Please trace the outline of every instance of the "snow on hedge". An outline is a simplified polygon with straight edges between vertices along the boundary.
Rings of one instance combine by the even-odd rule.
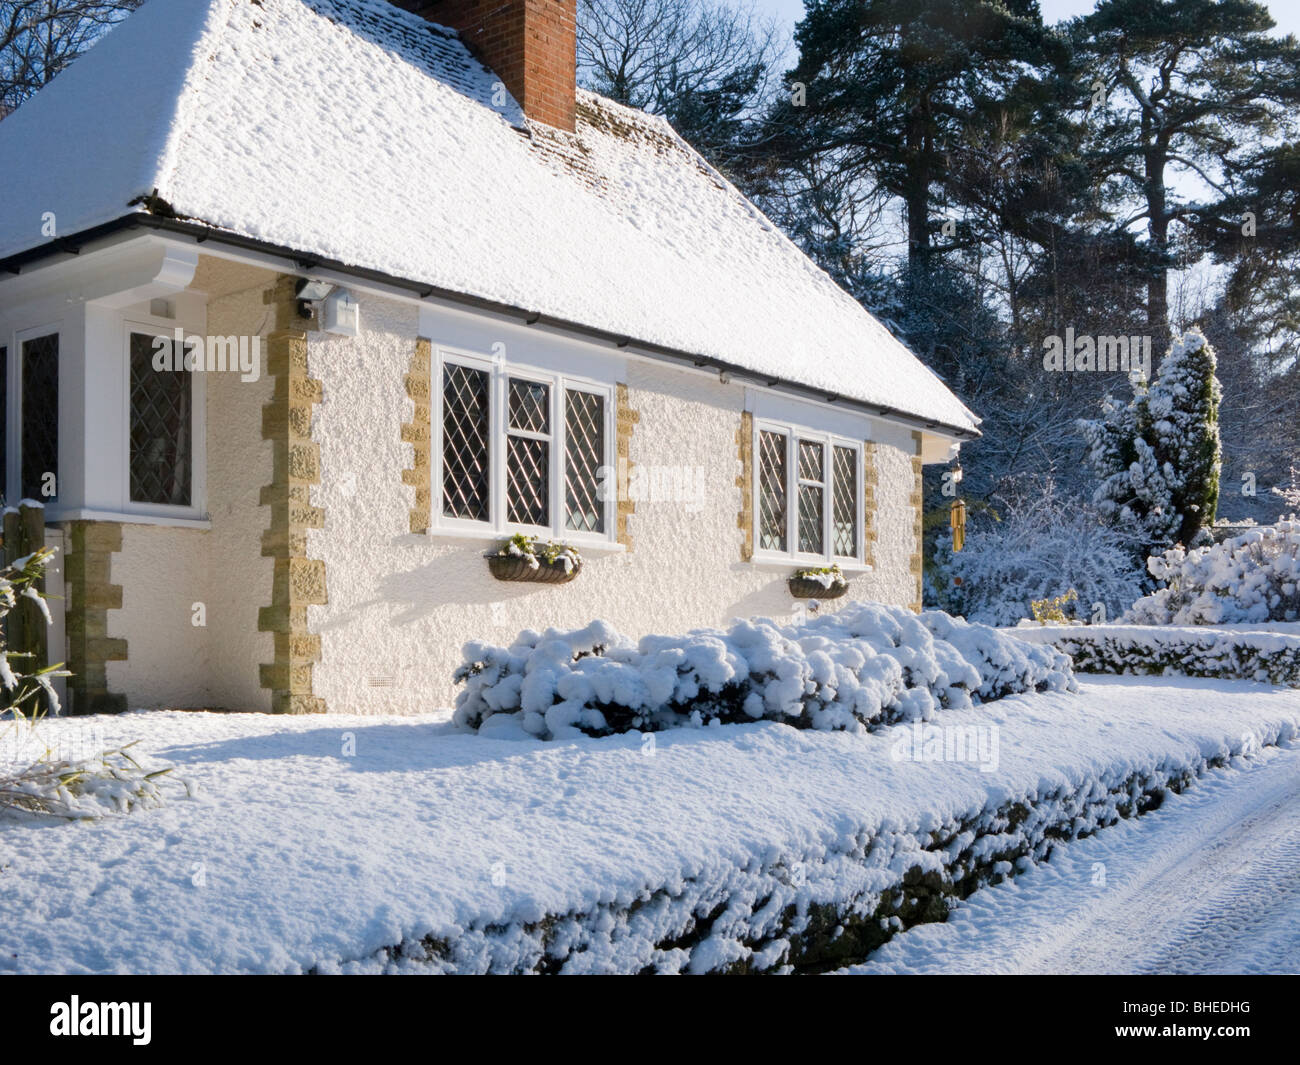
[[[1009,631],[1022,640],[1038,645],[1049,645],[1071,657],[1075,671],[1085,673],[1155,675],[1167,674],[1245,680],[1300,687],[1300,635],[1262,630],[1199,627],[1116,625],[1080,625],[1042,626],[1027,624]]]
[[[471,641],[455,678],[466,685],[456,698],[455,723],[476,730],[495,718],[491,730],[519,727],[532,736],[548,738],[774,719],[802,728],[845,729],[930,719],[938,708],[961,708],[1020,692],[1074,689],[1068,659],[1049,648],[1029,646],[991,629],[934,611],[917,616],[902,608],[862,602],[802,624],[783,625],[769,619],[735,621],[727,631],[698,629],[681,636],[650,635],[635,643],[599,620],[575,631],[523,631],[509,648]]]
[[[0,931],[0,973],[415,971],[630,971],[804,965],[815,954],[835,965],[862,958],[873,920],[882,936],[911,920],[940,917],[943,892],[965,890],[967,875],[1005,876],[1017,853],[1040,858],[1053,834],[1075,835],[1141,805],[1141,795],[1218,760],[1294,738],[1300,725],[1300,692],[1229,681],[1093,678],[1077,692],[1014,697],[952,713],[930,729],[999,729],[999,759],[991,773],[972,761],[898,758],[895,731],[849,733],[783,728],[772,722],[662,733],[651,750],[636,736],[505,741],[458,733],[440,715],[417,718],[156,712],[44,721],[43,742],[61,748],[86,727],[99,731],[94,743],[121,746],[135,739],[144,765],[173,764],[197,785],[192,796],[137,815],[49,827],[0,822],[6,896]]]
[[[1274,526],[1260,526],[1217,544],[1187,550],[1179,546],[1147,560],[1149,572],[1166,586],[1137,601],[1121,620],[1137,624],[1195,625],[1297,620],[1300,616],[1300,522],[1294,518],[1281,520]]]

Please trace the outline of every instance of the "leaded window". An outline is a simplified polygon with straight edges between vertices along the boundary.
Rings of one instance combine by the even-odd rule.
[[[481,521],[488,521],[490,489],[490,377],[488,372],[448,362],[444,368],[442,415],[442,474],[443,514],[449,517]]]
[[[821,555],[824,550],[824,506],[825,494],[824,471],[825,464],[824,445],[819,442],[800,439],[798,443],[798,501],[798,550],[803,553]]]
[[[508,382],[507,518],[513,524],[544,526],[549,525],[550,468],[551,443],[550,412],[551,389],[548,384],[512,377]]]
[[[132,502],[176,506],[190,506],[192,501],[193,438],[193,372],[185,367],[185,352],[172,353],[173,340],[142,333],[132,333],[130,339],[130,454],[129,458],[130,498]]]
[[[433,414],[441,422],[442,517],[479,523],[507,535],[513,526],[556,536],[573,533],[606,538],[610,524],[606,491],[611,443],[609,389],[570,381],[560,374],[548,375],[448,356],[443,358],[441,411]]]
[[[787,501],[786,450],[788,437],[782,433],[763,431],[759,433],[759,544],[762,549],[785,553],[787,548]]]
[[[565,400],[565,437],[566,459],[565,484],[565,527],[570,530],[602,534],[605,529],[605,509],[601,491],[601,470],[604,464],[605,448],[605,405],[603,396],[587,391],[567,389]]]
[[[755,473],[756,551],[806,561],[861,560],[860,525],[861,489],[859,469],[862,454],[860,445],[828,435],[780,425],[758,426],[755,441],[756,468]]]
[[[22,341],[21,492],[23,497],[46,502],[58,494],[59,335],[55,333]]]
[[[832,521],[833,555],[844,557],[854,557],[858,554],[857,511],[858,490],[857,485],[858,451],[853,447],[833,446],[832,495]]]

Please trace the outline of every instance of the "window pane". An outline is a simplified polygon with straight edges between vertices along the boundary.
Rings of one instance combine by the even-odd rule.
[[[820,482],[824,481],[823,474],[824,452],[823,446],[820,442],[799,440],[799,479]]]
[[[509,425],[512,430],[520,430],[546,434],[550,432],[549,406],[550,385],[513,378],[509,382]]]
[[[760,430],[758,463],[759,485],[759,549],[783,552],[787,550],[787,533],[786,438],[784,434]]]
[[[513,524],[549,525],[549,469],[550,441],[512,436],[508,440],[507,481],[507,520]]]
[[[604,462],[605,449],[604,410],[604,396],[578,390],[567,390],[565,412],[566,484],[566,529],[598,533],[604,533],[604,503],[599,497],[599,471]]]
[[[833,553],[838,556],[857,557],[857,450],[836,445],[833,450],[833,500],[832,504],[833,532]]]
[[[21,492],[24,497],[45,501],[58,495],[58,462],[59,338],[57,334],[24,341],[22,347],[22,382],[21,447],[22,463]],[[41,493],[48,473],[53,475],[54,496],[47,497]]]
[[[184,352],[173,352],[174,341],[158,338],[167,346],[159,352],[153,335],[133,333],[130,340],[130,499],[136,502],[182,506],[191,505],[192,447],[192,374],[184,368]],[[155,353],[165,353],[167,358],[162,369],[154,368]]]
[[[824,491],[822,487],[801,484],[799,488],[798,539],[800,552],[819,554],[824,553],[823,522],[823,509]]]
[[[443,397],[443,514],[450,517],[481,521],[489,520],[489,373],[448,363],[444,368]]]

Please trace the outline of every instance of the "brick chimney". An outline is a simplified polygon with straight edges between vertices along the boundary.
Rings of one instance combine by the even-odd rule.
[[[466,46],[499,77],[530,119],[569,131],[575,130],[576,47],[576,0],[391,0],[396,6],[457,30]]]

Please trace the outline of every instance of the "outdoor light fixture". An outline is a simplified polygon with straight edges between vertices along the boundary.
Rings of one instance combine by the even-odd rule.
[[[334,290],[335,286],[331,282],[301,278],[298,282],[296,288],[299,315],[304,318],[312,318],[312,313],[308,305],[323,300]]]

